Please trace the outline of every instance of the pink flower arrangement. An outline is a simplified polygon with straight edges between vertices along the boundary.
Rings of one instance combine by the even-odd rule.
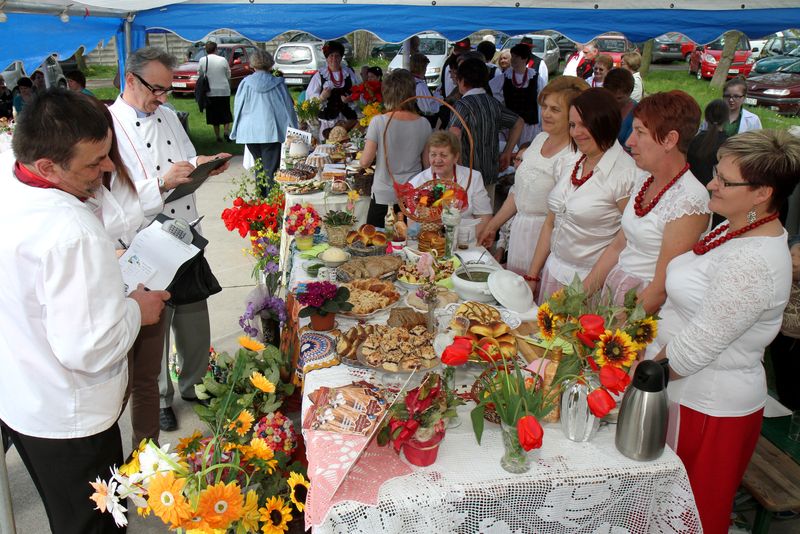
[[[289,208],[286,214],[284,227],[288,235],[313,235],[320,224],[321,220],[319,214],[312,206],[308,205],[296,204]]]

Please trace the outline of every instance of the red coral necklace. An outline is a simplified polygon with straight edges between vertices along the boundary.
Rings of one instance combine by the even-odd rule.
[[[693,250],[695,254],[702,255],[732,239],[764,224],[778,218],[779,214],[776,212],[745,226],[739,230],[725,234],[723,237],[716,238],[723,232],[729,229],[729,224],[722,225],[707,235],[701,240],[694,245]]]
[[[646,192],[654,180],[654,176],[650,175],[645,181],[635,199],[634,204],[634,208],[635,214],[639,217],[643,217],[655,207],[661,198],[688,170],[690,166],[687,162],[680,171],[646,206],[642,206]]]
[[[344,82],[344,74],[341,68],[338,72],[339,78],[337,81],[335,71],[329,69],[330,77],[331,81],[334,86],[338,88],[343,86]]]
[[[587,181],[593,175],[594,169],[586,175],[582,177],[578,178],[578,171],[582,164],[587,159],[587,155],[582,155],[575,165],[572,172],[571,177],[571,182],[577,189]]]
[[[516,72],[512,70],[512,81],[513,85],[517,88],[523,88],[528,79],[528,69],[526,68],[522,78],[522,80],[519,84],[516,80]]]

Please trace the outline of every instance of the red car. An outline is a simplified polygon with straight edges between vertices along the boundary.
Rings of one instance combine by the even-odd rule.
[[[231,70],[230,86],[233,94],[244,77],[254,72],[250,64],[250,57],[256,50],[255,46],[244,44],[218,44],[217,54],[227,59]],[[205,56],[205,50],[201,49],[195,52],[190,61],[180,65],[174,70],[172,86],[175,94],[193,94],[198,76],[199,60]]]
[[[638,51],[637,47],[623,35],[610,35],[606,34],[595,39],[595,43],[598,49],[600,54],[608,55],[612,57],[614,67],[619,67],[621,62],[622,55],[629,52]]]
[[[775,72],[752,77],[747,79],[747,95],[744,104],[762,106],[784,115],[800,116],[800,60],[791,64],[781,67]]]
[[[698,46],[692,54],[689,61],[689,73],[697,76],[698,80],[712,78],[722,54],[724,43],[724,36],[704,46]],[[742,34],[736,48],[733,61],[727,73],[727,78],[732,78],[738,76],[747,77],[755,61],[751,48],[749,39]]]

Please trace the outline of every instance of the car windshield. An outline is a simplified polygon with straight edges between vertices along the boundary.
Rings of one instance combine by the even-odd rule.
[[[540,37],[532,37],[533,45],[532,52],[536,53],[540,53],[544,52],[544,39]],[[515,46],[521,42],[522,37],[511,37],[504,43],[503,48],[505,49],[509,49]]]
[[[716,40],[707,45],[707,49],[720,51],[723,50],[724,44],[724,37]],[[745,37],[741,37],[737,45],[736,50],[750,50],[749,42],[747,42]]]
[[[205,48],[198,50],[194,52],[190,61],[200,62],[198,61],[206,56]],[[232,48],[218,48],[216,54],[229,60]]]
[[[437,38],[420,38],[420,42],[419,49],[420,53],[427,55],[446,55],[446,40]]]
[[[276,63],[289,65],[294,64],[306,63],[312,61],[312,55],[311,48],[307,46],[281,46],[277,52],[275,57]]]
[[[602,52],[625,52],[625,41],[622,39],[597,39],[596,43],[598,49]]]

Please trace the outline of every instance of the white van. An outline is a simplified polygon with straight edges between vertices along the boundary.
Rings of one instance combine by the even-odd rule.
[[[423,33],[418,35],[420,42],[419,51],[427,56],[429,63],[425,75],[427,85],[432,90],[439,86],[442,69],[450,51],[450,43],[444,37],[437,33]],[[403,67],[403,54],[401,49],[388,66],[388,72]]]

